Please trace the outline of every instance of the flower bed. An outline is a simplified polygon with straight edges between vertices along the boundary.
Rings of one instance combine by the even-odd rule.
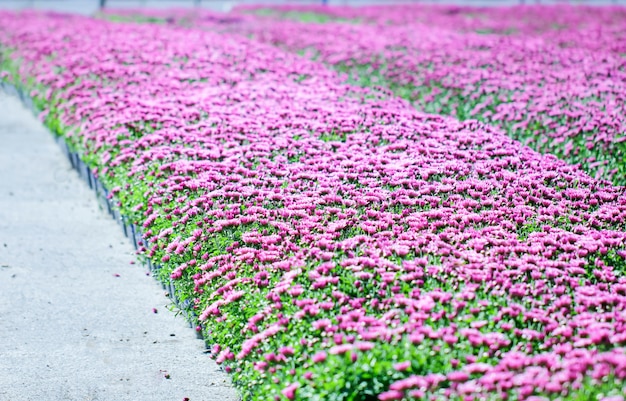
[[[571,21],[563,21],[561,25],[573,28],[506,35],[490,35],[433,28],[431,24],[410,24],[396,28],[363,26],[358,29],[341,23],[330,26],[310,25],[304,30],[299,26],[283,29],[277,27],[264,39],[274,43],[283,43],[292,49],[314,48],[317,57],[350,72],[356,69],[363,84],[388,86],[397,94],[411,101],[424,111],[455,116],[461,119],[476,119],[504,129],[510,136],[542,152],[552,153],[572,164],[580,163],[592,175],[612,180],[615,184],[626,185],[626,74],[625,70],[626,14],[623,9],[606,11],[602,18],[592,14],[584,23],[577,21],[580,15],[574,11]],[[551,15],[537,14],[536,19],[547,25]],[[607,15],[613,17],[613,24],[607,23]]]
[[[508,135],[539,151],[554,154],[572,164],[580,164],[591,174],[620,185],[626,184],[626,57],[626,12],[624,8],[544,7],[489,8],[485,9],[415,5],[391,7],[329,8],[310,6],[275,7],[276,12],[293,17],[298,11],[354,20],[360,18],[371,23],[359,25],[341,23],[311,24],[248,16],[237,24],[219,24],[200,15],[184,17],[185,24],[252,35],[257,40],[278,45],[292,51],[304,52],[349,74],[361,85],[390,88],[398,95],[411,101],[422,111],[455,116],[462,120],[475,119],[503,129]],[[257,10],[249,7],[243,11]]]
[[[511,5],[503,7],[484,7],[442,4],[413,3],[409,4],[368,5],[359,7],[345,6],[336,6],[330,7],[318,4],[276,4],[269,7],[265,5],[240,5],[236,7],[235,14],[247,14],[302,21],[312,20],[317,15],[317,21],[359,23],[378,25],[406,25],[425,24],[432,27],[451,29],[460,32],[495,33],[503,34],[536,33],[566,29],[573,29],[590,24],[616,28],[623,23],[624,10],[621,6],[605,7],[578,5],[574,7],[566,4],[542,5]],[[154,10],[161,16],[171,14],[172,10]],[[146,10],[133,10],[133,14],[144,14]],[[188,10],[178,10],[178,15],[189,14]],[[114,15],[125,10],[114,10]]]
[[[114,24],[86,18],[57,15],[0,13],[3,78],[29,90],[49,127],[66,138],[118,201],[123,214],[143,229],[142,251],[158,268],[162,281],[173,280],[180,303],[186,304],[220,364],[230,370],[245,399],[370,400],[545,397],[567,399],[620,397],[626,375],[626,196],[623,189],[599,181],[550,155],[541,155],[485,125],[418,113],[405,101],[342,83],[342,78],[322,65],[237,36],[155,25]]]

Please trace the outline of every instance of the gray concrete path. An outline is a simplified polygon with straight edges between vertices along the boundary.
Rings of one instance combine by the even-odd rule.
[[[181,317],[168,310],[169,301],[155,279],[147,276],[145,267],[130,263],[134,259],[131,247],[118,226],[99,206],[94,195],[71,167],[50,135],[18,100],[0,92],[0,401],[108,400],[159,401],[180,400],[226,401],[239,399],[236,390],[231,386],[228,375],[219,371],[218,366],[203,353],[204,345]]]

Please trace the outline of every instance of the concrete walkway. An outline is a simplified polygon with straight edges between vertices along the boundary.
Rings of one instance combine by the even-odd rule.
[[[0,401],[106,400],[159,401],[179,400],[226,401],[239,399],[236,390],[231,386],[228,375],[219,371],[218,366],[203,353],[204,345],[182,318],[167,309],[170,302],[155,279],[147,276],[145,267],[130,263],[134,259],[131,247],[120,228],[99,206],[94,195],[71,168],[51,136],[17,99],[0,92]]]

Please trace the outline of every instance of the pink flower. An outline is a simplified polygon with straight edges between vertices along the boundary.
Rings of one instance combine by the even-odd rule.
[[[289,400],[293,400],[295,398],[295,394],[298,387],[299,387],[299,383],[294,383],[289,385],[280,392]]]
[[[451,335],[444,335],[443,337],[444,343],[445,341],[448,345],[452,345],[455,344],[458,340],[459,339],[455,336]]]
[[[447,376],[448,380],[449,380],[453,382],[462,382],[466,381],[470,378],[469,377],[468,373],[460,371],[457,371],[453,372],[449,372]]]
[[[351,344],[341,344],[343,345],[338,345],[333,347],[329,349],[329,353],[333,355],[340,355],[345,353],[353,349],[355,347]]]
[[[289,346],[285,347],[282,347],[278,349],[279,353],[283,355],[288,356],[294,355],[295,351],[293,347]]]
[[[363,352],[366,351],[373,349],[375,347],[375,343],[369,342],[357,342],[357,343],[353,345],[359,350]]]
[[[378,395],[378,399],[381,401],[385,401],[402,400],[404,396],[402,392],[394,390],[389,390]]]
[[[327,357],[327,356],[326,352],[322,351],[320,351],[312,356],[312,358],[311,358],[314,363],[320,363],[325,361]]]
[[[398,371],[404,371],[408,369],[411,365],[411,363],[410,361],[407,361],[403,362],[397,363],[393,365],[393,368]]]

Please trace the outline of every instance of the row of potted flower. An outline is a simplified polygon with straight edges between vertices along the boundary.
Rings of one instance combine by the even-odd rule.
[[[625,329],[626,283],[626,197],[622,189],[592,178],[551,155],[541,155],[483,123],[420,113],[404,100],[378,91],[345,84],[343,78],[323,65],[237,35],[158,25],[119,24],[75,16],[2,12],[0,16],[3,79],[27,92],[47,125],[64,139],[107,191],[115,209],[142,233],[136,244],[163,282],[173,281],[177,298],[212,347],[212,355],[230,371],[245,400],[300,399],[340,400],[461,399],[620,397],[626,375]]]

